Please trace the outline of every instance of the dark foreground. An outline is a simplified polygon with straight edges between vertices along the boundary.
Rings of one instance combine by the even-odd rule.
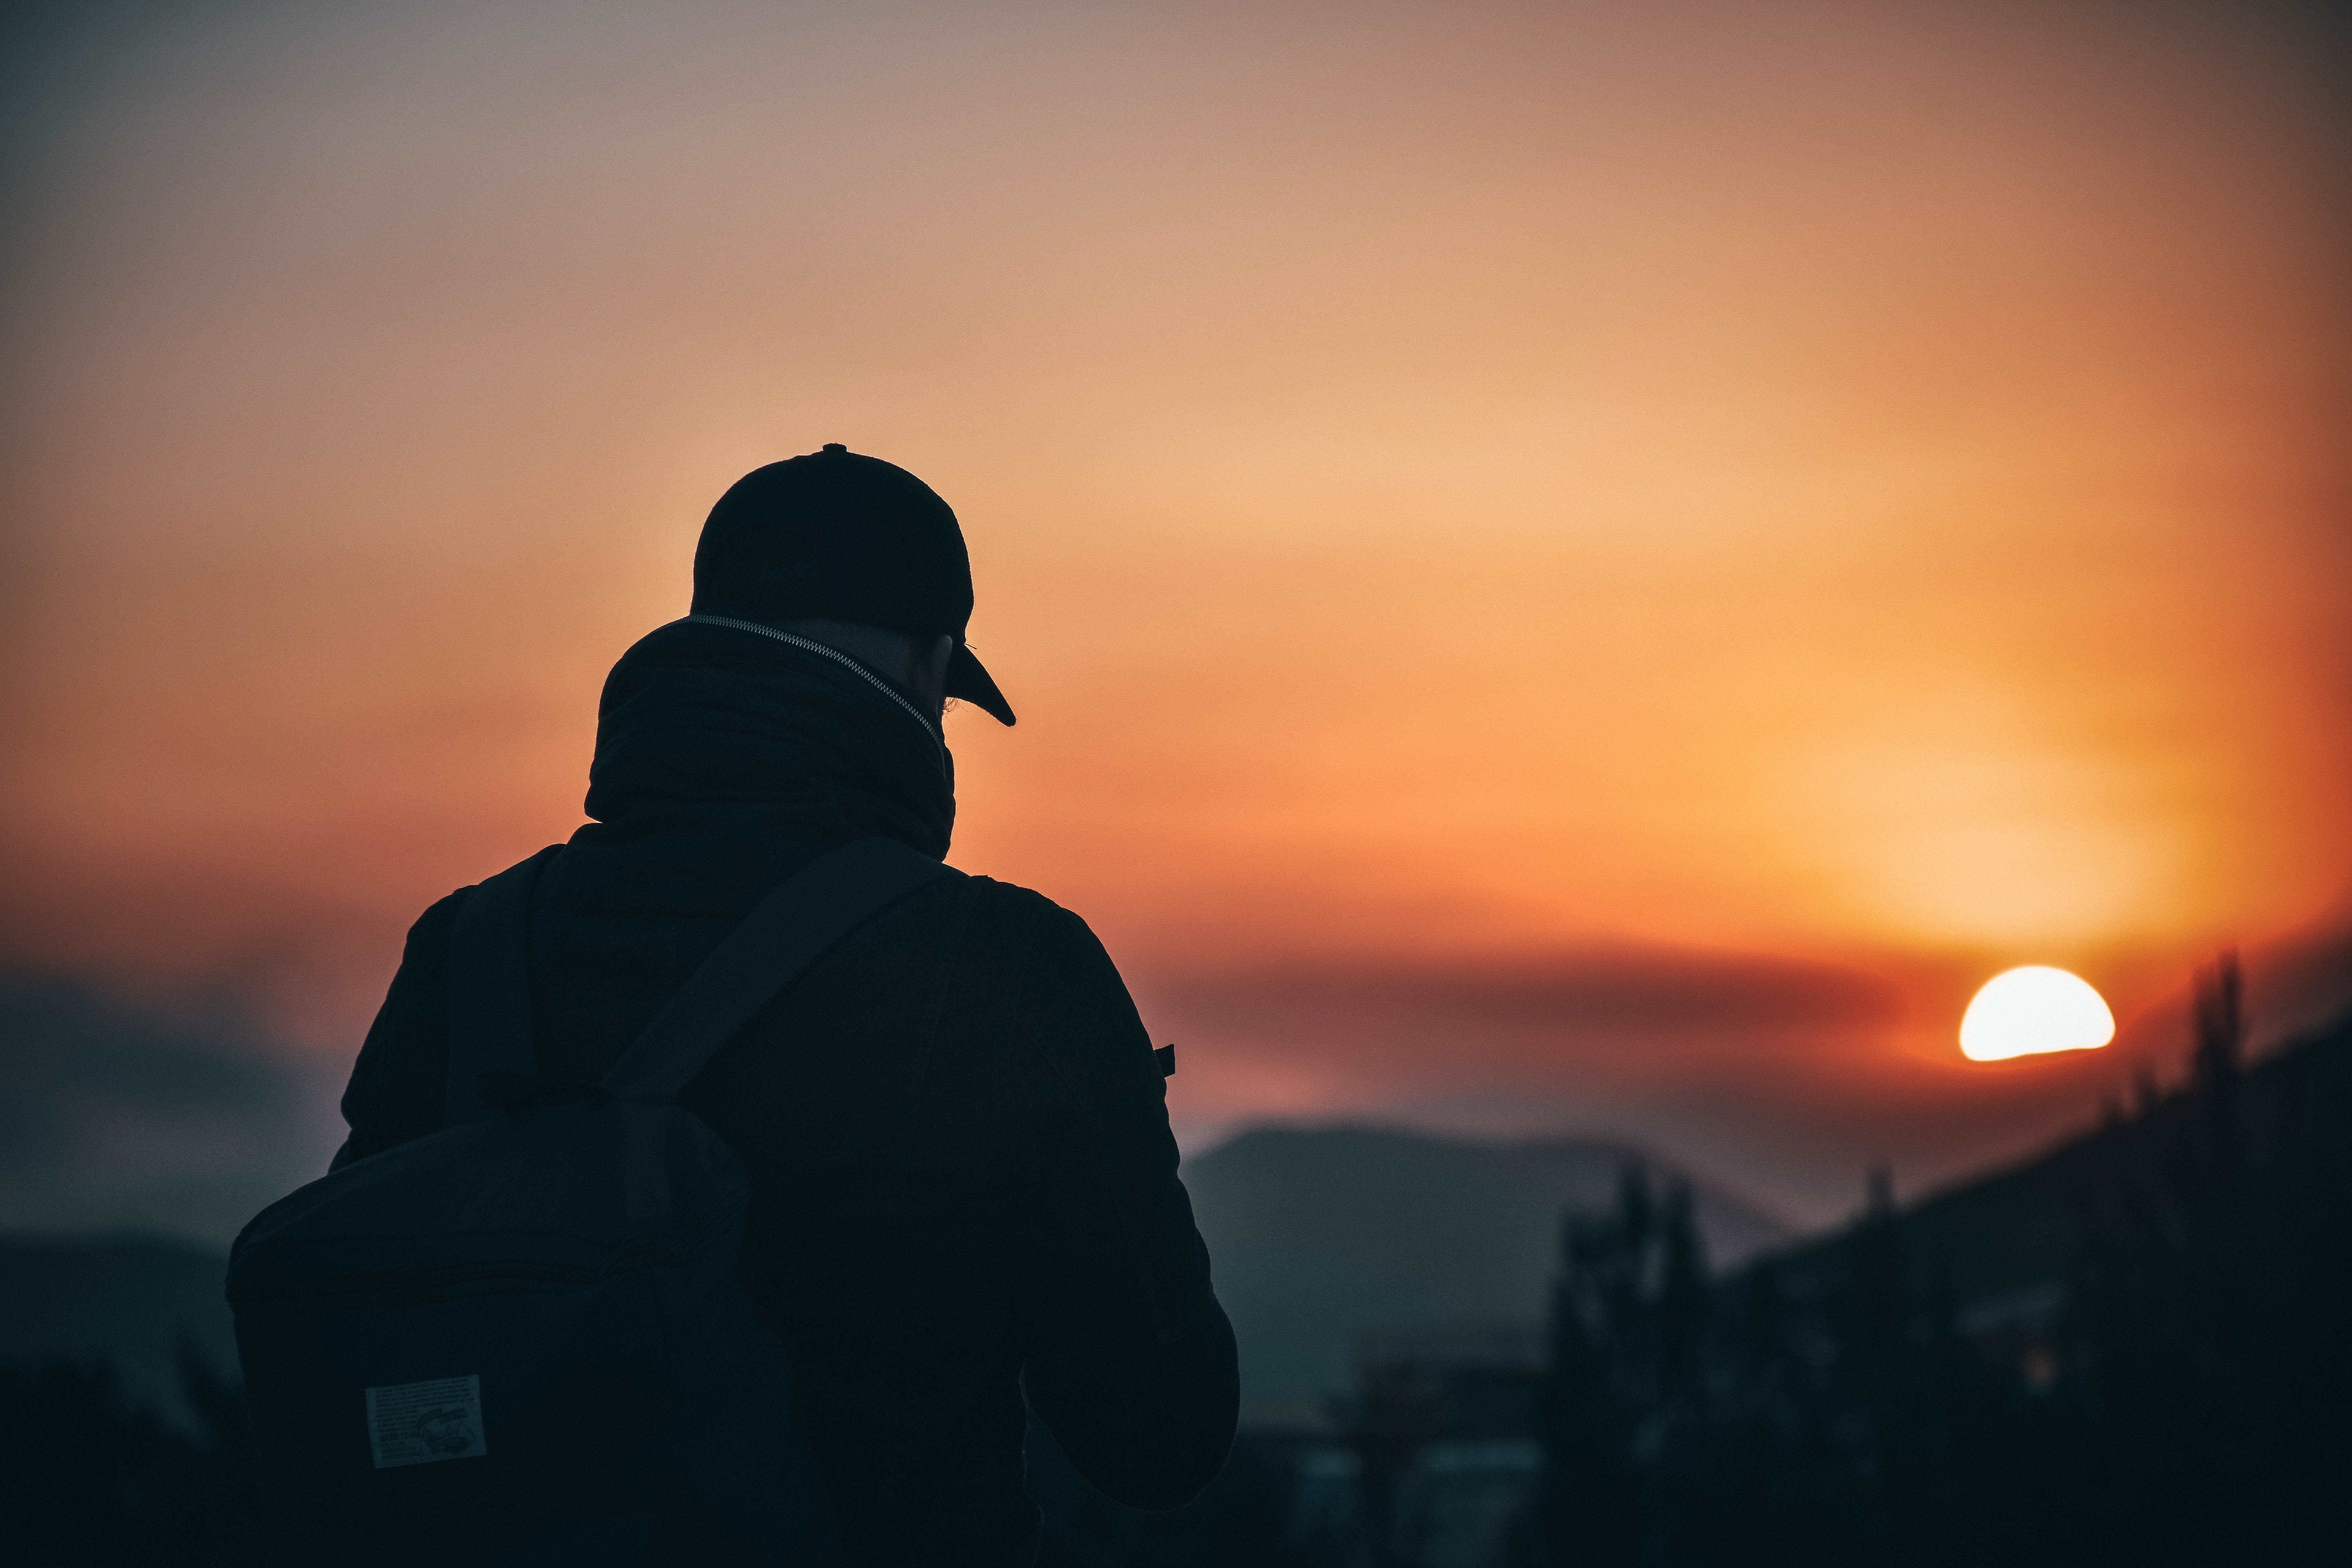
[[[1223,1475],[1192,1506],[1160,1515],[1122,1509],[1087,1489],[1043,1445],[1033,1449],[1031,1489],[1059,1525],[1043,1561],[1078,1567],[1515,1568],[1553,1564],[1863,1565],[2326,1563],[2352,1556],[2352,1019],[2248,1068],[2230,987],[2216,981],[2188,1085],[2110,1111],[2099,1130],[2038,1162],[1900,1212],[1882,1203],[1841,1234],[1709,1279],[1686,1197],[1629,1169],[1613,1212],[1568,1217],[1548,1328],[1517,1359],[1473,1364],[1414,1352],[1410,1337],[1361,1348],[1360,1385],[1323,1431],[1245,1431]],[[0,1510],[12,1564],[250,1563],[263,1561],[241,1402],[189,1359],[189,1431],[120,1409],[105,1375],[68,1368],[0,1373]]]

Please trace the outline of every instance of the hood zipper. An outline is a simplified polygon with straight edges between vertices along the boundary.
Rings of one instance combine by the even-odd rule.
[[[751,621],[706,615],[689,615],[677,624],[703,624],[717,625],[765,636],[836,662],[877,690],[919,724],[940,751],[942,773],[947,772],[946,749],[943,735],[891,686],[849,656],[824,644]]]

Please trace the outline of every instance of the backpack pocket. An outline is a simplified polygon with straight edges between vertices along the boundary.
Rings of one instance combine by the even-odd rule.
[[[574,1237],[502,1235],[327,1244],[250,1260],[231,1291],[268,1509],[284,1542],[483,1531],[674,1510],[684,1500],[675,1478],[678,1401],[666,1349],[659,1247],[589,1261],[597,1248]],[[373,1267],[339,1270],[334,1253],[354,1244]]]

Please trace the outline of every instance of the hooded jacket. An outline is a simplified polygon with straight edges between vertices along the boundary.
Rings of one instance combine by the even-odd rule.
[[[854,1563],[1028,1564],[1036,1552],[1038,1515],[1023,1490],[1024,1396],[1083,1477],[1122,1503],[1168,1509],[1213,1479],[1232,1441],[1237,1398],[1234,1346],[1181,1184],[1152,1046],[1112,962],[1082,921],[1034,892],[977,876],[937,884],[850,935],[771,1004],[680,1097],[741,1154],[751,1184],[744,1268],[755,1303],[793,1354],[807,1432]],[[943,858],[954,818],[951,761],[940,735],[851,671],[750,630],[681,622],[656,630],[623,656],[604,687],[584,826],[539,879],[530,938],[534,1035],[542,1076],[593,1084],[740,918],[784,879],[835,843],[877,832]],[[352,1131],[337,1165],[439,1128],[449,1039],[448,945],[463,889],[420,917],[341,1102]]]

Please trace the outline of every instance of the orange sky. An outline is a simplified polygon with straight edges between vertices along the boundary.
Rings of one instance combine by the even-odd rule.
[[[977,561],[975,638],[1024,715],[1016,731],[960,714],[961,866],[1029,883],[1089,916],[1185,1060],[1174,1103],[1190,1137],[1265,1115],[1368,1114],[1484,1128],[1627,1127],[1726,1167],[1795,1213],[1823,1214],[1873,1152],[1926,1180],[2014,1150],[2084,1110],[2215,945],[2308,942],[2352,923],[2352,583],[2342,147],[2322,56],[2284,22],[2135,6],[1103,7],[563,7],[505,1],[466,6],[128,8],[50,41],[13,113],[20,194],[6,275],[5,937],[18,961],[247,996],[315,1052],[352,1051],[415,910],[575,825],[602,671],[637,634],[684,610],[691,540],[710,500],[747,468],[834,439],[913,468],[959,509]],[[2075,1062],[1967,1067],[1951,1037],[1969,987],[2017,962],[2075,967],[2115,1002],[2126,1046]]]

